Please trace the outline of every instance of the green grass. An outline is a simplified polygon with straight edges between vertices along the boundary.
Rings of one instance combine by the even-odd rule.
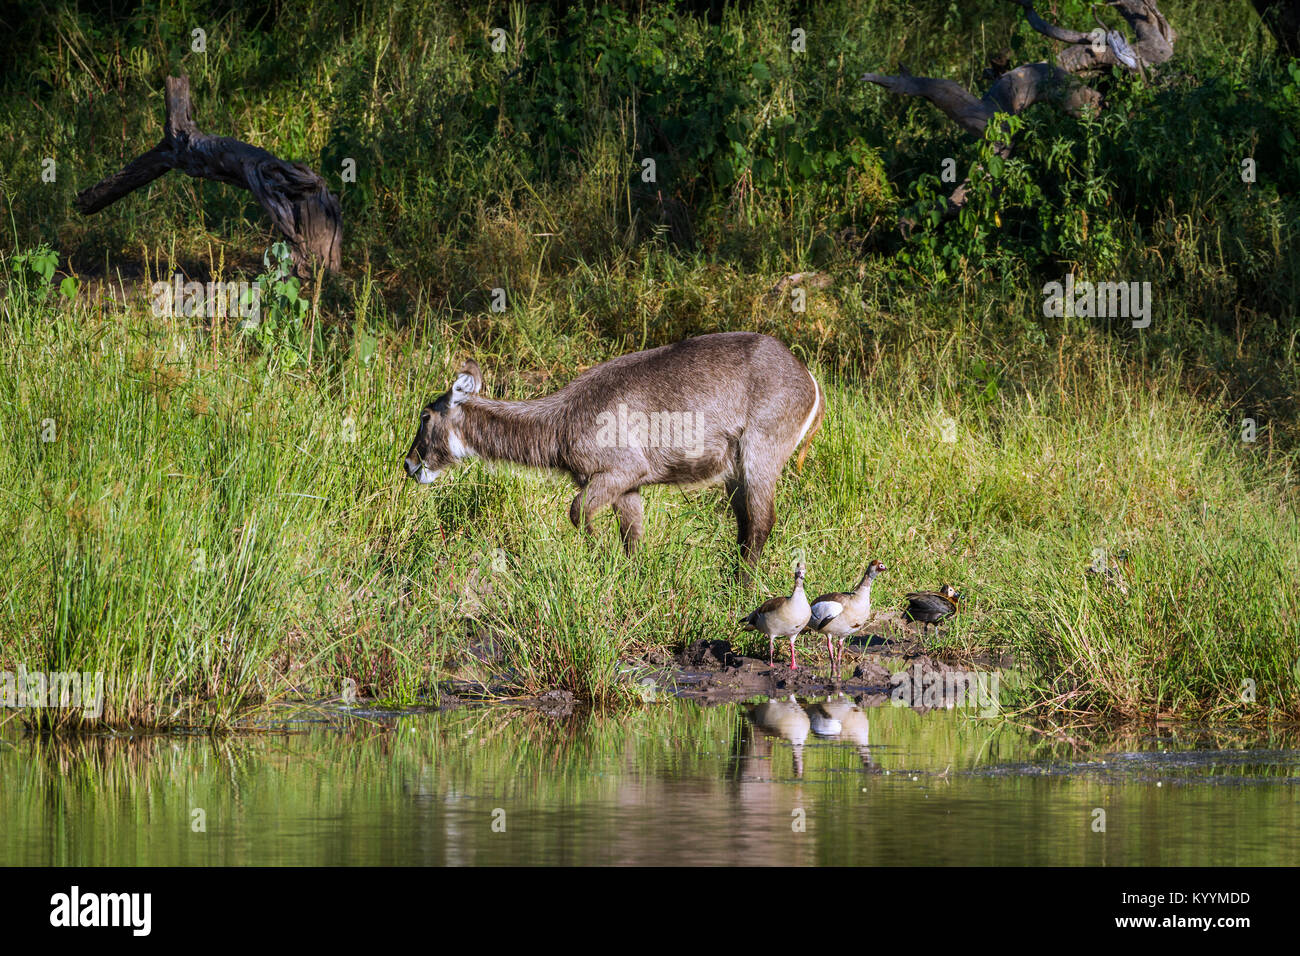
[[[1112,108],[1094,123],[1031,112],[1005,180],[983,190],[968,219],[897,238],[897,217],[929,199],[943,157],[968,170],[980,151],[932,108],[858,85],[863,69],[907,67],[979,87],[986,56],[1010,42],[1026,61],[1050,52],[1009,3],[758,3],[706,20],[613,3],[566,20],[541,4],[407,9],[284,2],[236,16],[193,4],[98,20],[69,3],[17,29],[0,87],[0,197],[12,249],[0,249],[0,425],[0,669],[104,670],[111,725],[225,724],[247,704],[297,693],[332,696],[351,678],[363,693],[400,703],[437,697],[448,678],[485,672],[467,658],[490,635],[512,694],[564,687],[595,703],[630,702],[625,664],[649,650],[716,636],[759,650],[734,624],[763,595],[788,590],[790,561],[805,556],[813,590],[845,587],[874,555],[891,565],[874,592],[880,604],[947,579],[969,598],[943,649],[956,656],[1010,651],[1024,671],[1019,704],[1038,714],[1250,720],[1300,716],[1296,479],[1300,381],[1294,320],[1300,279],[1296,82],[1245,4],[1164,3],[1180,35],[1177,59],[1149,85],[1111,83]],[[644,552],[624,559],[608,514],[594,543],[569,527],[564,479],[473,463],[428,490],[411,486],[399,468],[419,409],[472,354],[496,396],[533,397],[620,353],[727,328],[772,333],[808,362],[827,388],[830,412],[805,469],[781,483],[777,524],[752,591],[731,581],[733,522],[718,493],[650,489]],[[160,134],[162,76],[188,72],[201,129],[240,137],[319,169],[344,203],[346,268],[313,293],[308,316],[255,343],[229,322],[154,318],[144,296],[154,278],[253,279],[274,236],[246,193],[173,174],[89,219],[72,210],[74,193],[151,146]],[[1157,301],[1152,328],[1041,317],[1041,286],[1071,271],[1095,278],[1152,279]],[[816,268],[835,278],[801,313],[765,294],[782,274]],[[1084,572],[1098,553],[1127,552],[1128,597]],[[60,253],[50,292],[16,255],[45,244]],[[797,19],[813,40],[808,56],[791,56],[786,35]],[[1244,152],[1260,157],[1260,182],[1246,190],[1236,171]],[[1062,0],[1061,20],[1090,27],[1087,4]],[[496,24],[511,31],[507,53],[491,54],[485,35]],[[187,53],[193,24],[207,25],[209,53]],[[489,289],[507,290],[507,312],[490,312]],[[58,159],[54,183],[35,179],[45,157]],[[658,182],[640,180],[643,157],[658,160]],[[1257,442],[1240,441],[1242,418],[1259,422]],[[343,158],[357,160],[357,182],[339,180]],[[65,276],[81,281],[71,302],[57,291]]]
[[[375,313],[371,329],[328,327],[308,369],[277,369],[228,328],[215,335],[86,292],[74,302],[27,303],[0,328],[0,346],[15,362],[0,388],[6,506],[0,534],[0,627],[9,636],[0,666],[106,672],[109,723],[224,722],[247,703],[296,691],[332,696],[350,676],[364,693],[404,703],[435,694],[476,636],[495,634],[517,693],[564,687],[595,703],[631,699],[619,662],[704,637],[731,637],[752,653],[761,642],[735,633],[734,620],[762,594],[786,590],[793,557],[807,558],[812,589],[844,587],[873,555],[890,563],[875,598],[890,606],[908,589],[956,581],[970,599],[949,640],[958,654],[1007,649],[1029,673],[1027,703],[1109,716],[1257,717],[1300,714],[1293,664],[1300,652],[1295,581],[1300,559],[1290,460],[1225,428],[1214,403],[1188,396],[1175,367],[1157,373],[1125,364],[1105,336],[1082,328],[1056,348],[1014,353],[980,333],[978,307],[949,302],[942,332],[882,323],[871,339],[888,342],[866,380],[840,378],[806,349],[829,394],[827,420],[802,473],[789,469],[779,491],[778,521],[753,592],[731,582],[733,522],[717,491],[649,490],[645,550],[628,561],[607,512],[594,542],[579,537],[566,518],[571,489],[564,478],[475,462],[423,489],[406,481],[400,467],[420,405],[445,387],[466,347],[450,314],[428,309],[401,333]],[[491,391],[519,397],[538,392],[527,378],[545,369],[548,387],[612,352],[595,333],[537,336],[564,302],[547,299],[508,313],[496,354],[481,354]],[[743,319],[714,327],[763,327],[780,316],[759,285],[712,288],[703,269],[679,280],[703,296],[751,297]],[[1127,598],[1085,573],[1097,548],[1129,551]],[[815,293],[808,320],[846,324],[833,293]],[[647,262],[621,282],[650,284],[656,265]],[[982,375],[996,358],[999,384],[990,392]],[[55,420],[55,441],[41,441],[44,419]],[[918,298],[913,316],[942,306]],[[355,342],[378,341],[367,362]],[[1255,682],[1255,701],[1242,698],[1245,679]],[[646,344],[675,336],[670,324]]]

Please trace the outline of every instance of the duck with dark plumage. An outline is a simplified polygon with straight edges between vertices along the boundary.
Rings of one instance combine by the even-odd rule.
[[[945,583],[941,585],[937,591],[913,592],[906,595],[907,607],[904,613],[908,620],[923,624],[923,637],[932,623],[937,631],[939,622],[957,612],[961,595],[952,586]]]

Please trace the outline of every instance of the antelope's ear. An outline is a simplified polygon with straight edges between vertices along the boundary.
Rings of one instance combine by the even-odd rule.
[[[454,407],[460,404],[468,397],[481,389],[482,379],[480,368],[474,360],[470,359],[465,363],[452,386],[450,406]]]

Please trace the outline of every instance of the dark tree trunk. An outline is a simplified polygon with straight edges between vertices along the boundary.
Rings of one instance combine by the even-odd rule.
[[[1300,57],[1300,0],[1253,0],[1253,4],[1277,41],[1280,53],[1288,57]]]
[[[274,224],[289,242],[298,277],[309,280],[318,264],[333,272],[341,267],[342,222],[339,201],[328,190],[323,179],[304,164],[284,161],[259,148],[231,138],[203,134],[192,119],[188,77],[166,78],[166,115],[163,140],[113,175],[77,194],[75,205],[84,216],[95,213],[174,168],[194,177],[209,179],[249,190],[271,217]]]

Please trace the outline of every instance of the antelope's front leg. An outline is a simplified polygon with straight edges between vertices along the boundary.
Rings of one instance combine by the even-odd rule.
[[[590,478],[574,498],[571,504],[569,513],[571,522],[578,528],[589,534],[594,532],[593,515],[613,502],[622,493],[623,488],[607,474],[597,474]]]

